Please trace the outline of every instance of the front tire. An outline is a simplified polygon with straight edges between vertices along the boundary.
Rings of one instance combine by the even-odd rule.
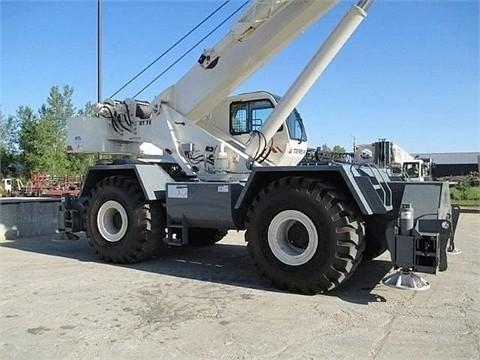
[[[160,203],[150,203],[145,200],[143,193],[137,182],[133,178],[122,176],[113,176],[104,179],[97,184],[92,190],[89,197],[89,205],[87,211],[87,230],[89,237],[89,244],[100,258],[108,262],[117,263],[134,263],[147,259],[156,254],[163,244],[162,239],[165,226],[165,211]]]
[[[250,254],[260,274],[271,280],[275,287],[301,293],[311,294],[329,291],[337,287],[349,278],[361,261],[364,248],[363,236],[364,232],[363,223],[359,221],[354,207],[349,204],[341,193],[335,191],[319,181],[297,177],[287,177],[275,181],[262,190],[251,205],[247,215],[247,230],[246,237]]]

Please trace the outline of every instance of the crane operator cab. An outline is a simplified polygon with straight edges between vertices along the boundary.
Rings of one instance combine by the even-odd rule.
[[[244,148],[253,133],[259,131],[282,97],[262,91],[237,95],[229,97],[214,109],[211,114],[198,123],[202,127],[228,143]],[[295,108],[285,120],[273,137],[268,143],[262,143],[262,148],[258,150],[257,158],[259,163],[268,161],[278,166],[297,165],[305,155],[307,147],[307,137],[301,116]],[[225,121],[226,115],[228,113],[228,121]]]
[[[423,160],[419,159],[414,159],[416,160],[405,162],[403,164],[403,171],[409,181],[422,181],[429,180],[429,174],[428,167]]]

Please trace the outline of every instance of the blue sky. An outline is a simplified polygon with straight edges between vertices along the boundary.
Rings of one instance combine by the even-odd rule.
[[[479,1],[387,1],[377,0],[370,9],[368,17],[350,41],[298,106],[305,123],[310,145],[339,144],[350,150],[354,135],[357,143],[368,143],[380,138],[389,138],[410,152],[480,151],[479,108]],[[96,99],[96,1],[22,1],[0,0],[1,32],[1,92],[0,105],[3,113],[12,114],[19,105],[28,105],[37,109],[45,99],[51,86],[69,84],[75,88],[74,101],[77,107]],[[104,0],[104,97],[108,96],[221,3],[217,1],[162,1]],[[266,90],[279,94],[284,93],[328,33],[353,2],[343,1],[240,87],[236,92]],[[240,5],[240,1],[232,1],[178,50],[163,59],[121,94],[120,98],[131,96],[164,69],[181,53]],[[173,83],[194,64],[203,48],[210,47],[227,32],[229,26],[225,26],[143,94],[141,98],[150,100],[163,89]]]

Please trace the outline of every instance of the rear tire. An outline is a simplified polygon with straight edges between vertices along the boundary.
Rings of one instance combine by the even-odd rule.
[[[381,255],[387,250],[387,246],[380,242],[375,239],[370,238],[366,238],[365,250],[363,255],[363,259],[366,260],[371,260]]]
[[[328,291],[337,287],[349,278],[361,261],[364,248],[363,236],[364,232],[363,223],[357,219],[355,208],[346,202],[341,194],[319,181],[297,177],[288,177],[277,180],[270,184],[259,193],[249,209],[247,216],[247,230],[246,237],[250,254],[257,269],[261,275],[271,280],[275,287],[301,293],[312,294]]]
[[[91,190],[87,215],[87,231],[89,235],[89,244],[100,258],[108,262],[117,263],[134,263],[147,259],[156,254],[163,244],[162,239],[165,227],[165,212],[163,206],[159,203],[150,203],[145,200],[143,193],[137,182],[133,178],[122,176],[114,176],[103,179]]]
[[[188,244],[194,246],[207,246],[212,245],[221,240],[227,233],[227,231],[218,229],[204,228],[189,228]]]
[[[378,226],[375,222],[367,221],[365,225],[365,250],[363,256],[363,260],[366,261],[374,259],[382,254],[388,249],[388,245],[385,232],[378,231]]]

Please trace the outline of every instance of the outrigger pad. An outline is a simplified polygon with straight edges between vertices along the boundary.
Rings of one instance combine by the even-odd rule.
[[[424,279],[412,271],[408,269],[401,268],[395,272],[385,277],[382,282],[386,285],[392,287],[401,289],[421,291],[430,289],[430,284]]]

